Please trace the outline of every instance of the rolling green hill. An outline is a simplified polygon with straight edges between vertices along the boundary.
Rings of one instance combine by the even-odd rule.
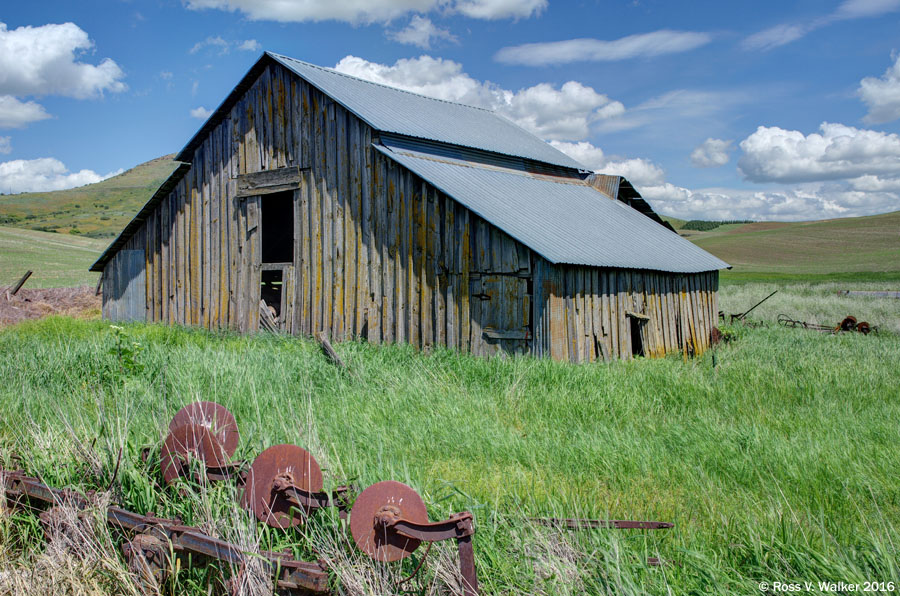
[[[99,238],[111,238],[118,234],[121,230],[165,179],[169,176],[176,166],[172,155],[166,155],[136,166],[116,176],[98,183],[61,191],[26,193],[0,196],[0,225],[12,226],[52,232],[76,233]]]
[[[726,274],[726,278],[763,273],[776,277],[809,276],[822,276],[838,274],[851,274],[862,279],[868,274],[875,274],[873,278],[900,278],[900,211],[873,216],[804,222],[765,222],[723,225],[706,232],[677,229],[679,233],[701,247],[733,265],[733,270]]]

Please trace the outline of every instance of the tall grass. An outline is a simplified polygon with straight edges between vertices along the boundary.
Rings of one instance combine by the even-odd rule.
[[[678,358],[580,366],[527,358],[484,360],[442,349],[425,356],[405,346],[376,347],[352,342],[336,346],[352,373],[333,368],[311,341],[267,335],[249,337],[147,325],[128,325],[121,333],[102,323],[53,318],[0,331],[0,456],[7,467],[12,450],[24,458],[27,469],[55,486],[111,489],[111,497],[134,510],[176,517],[254,549],[292,549],[299,557],[328,559],[336,568],[335,586],[350,594],[392,589],[419,561],[385,568],[365,560],[353,550],[334,512],[320,512],[303,531],[280,532],[257,526],[235,507],[238,490],[227,484],[189,488],[191,499],[157,486],[158,470],[138,457],[143,445],[157,450],[170,416],[183,405],[198,399],[218,400],[235,414],[242,434],[237,457],[250,459],[270,445],[288,441],[310,449],[325,469],[326,488],[350,482],[363,487],[385,478],[406,482],[421,492],[433,520],[464,509],[476,515],[475,549],[480,580],[486,594],[580,593],[601,594],[754,594],[760,581],[900,581],[897,532],[900,527],[900,455],[895,445],[900,414],[900,338],[893,334],[824,336],[799,330],[735,328],[737,340],[689,363]],[[544,515],[656,519],[676,522],[674,531],[569,532],[533,527],[525,518]],[[420,575],[403,588],[435,594],[453,584],[454,550],[448,545],[432,550]],[[181,568],[162,589],[166,593],[205,593],[209,585],[222,587],[228,570]],[[37,535],[27,524],[2,522],[3,550],[13,567],[39,551]],[[648,556],[670,562],[658,569],[647,566]],[[118,476],[112,481],[120,448],[123,454]]]

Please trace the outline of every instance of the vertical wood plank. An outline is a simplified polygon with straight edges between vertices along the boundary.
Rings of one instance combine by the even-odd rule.
[[[459,236],[459,270],[461,274],[457,297],[459,304],[458,321],[460,333],[460,347],[465,351],[469,350],[471,343],[471,333],[470,298],[468,290],[470,282],[470,272],[472,268],[471,241],[471,235],[472,231],[471,222],[473,218],[468,210],[460,208],[455,217],[461,232]]]
[[[456,243],[455,202],[441,192],[440,198],[444,214],[443,238],[443,257],[446,271],[445,296],[446,340],[448,347],[459,348],[459,332],[458,317],[459,309],[458,292],[460,275],[458,269]]]
[[[332,288],[332,337],[339,341],[344,341],[344,301],[345,297],[344,286],[347,274],[345,259],[346,249],[344,241],[345,220],[344,222],[346,194],[342,194],[342,185],[341,180],[346,178],[346,161],[345,157],[346,145],[346,128],[343,108],[334,103],[330,107],[329,133],[331,137],[329,141],[329,186],[333,215]]]
[[[382,206],[384,219],[382,249],[382,335],[385,342],[390,343],[395,342],[396,332],[394,323],[395,285],[398,248],[397,244],[399,235],[396,216],[397,205],[396,186],[394,180],[395,166],[384,157],[379,156],[382,167],[384,189],[386,200]]]

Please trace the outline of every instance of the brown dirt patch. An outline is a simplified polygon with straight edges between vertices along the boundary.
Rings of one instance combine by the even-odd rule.
[[[11,325],[25,320],[36,319],[51,315],[64,315],[79,318],[96,318],[100,316],[101,298],[95,295],[95,288],[88,286],[79,287],[35,289],[22,288],[15,296],[7,296],[6,288],[0,289],[0,326]]]

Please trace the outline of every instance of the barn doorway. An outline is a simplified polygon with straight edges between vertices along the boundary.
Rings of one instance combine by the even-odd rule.
[[[295,208],[294,191],[285,191],[261,195],[259,204],[260,214],[260,276],[259,303],[260,327],[272,331],[291,331],[293,278]]]
[[[633,357],[641,356],[645,356],[643,337],[643,327],[647,320],[633,316],[629,316],[632,354]]]

